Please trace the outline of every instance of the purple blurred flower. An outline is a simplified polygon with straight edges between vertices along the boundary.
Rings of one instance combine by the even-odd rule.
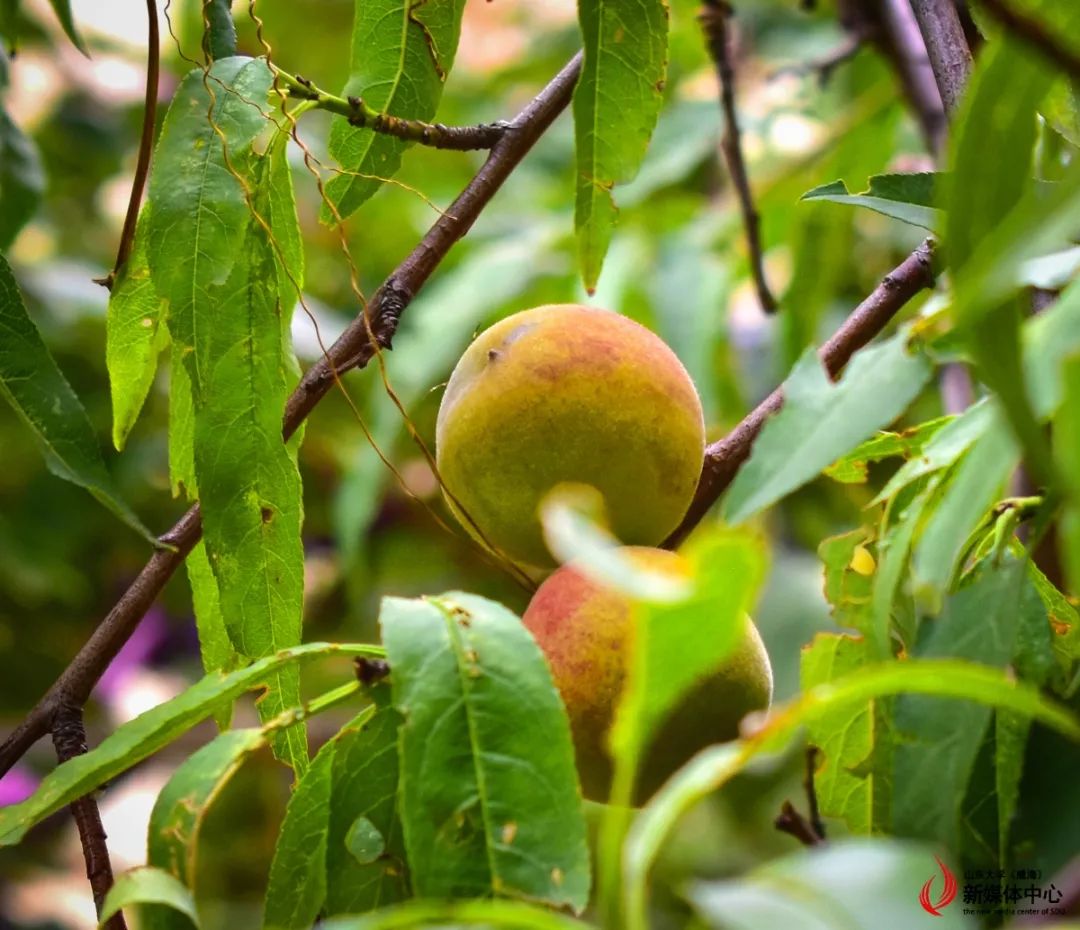
[[[0,807],[16,804],[28,798],[38,787],[39,779],[23,766],[16,765],[0,778]]]
[[[107,704],[116,697],[133,672],[145,666],[157,648],[168,635],[168,626],[164,609],[156,604],[146,614],[132,635],[121,649],[100,679],[95,691],[97,697]]]

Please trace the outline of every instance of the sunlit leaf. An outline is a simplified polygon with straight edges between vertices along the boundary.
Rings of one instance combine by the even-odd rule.
[[[873,176],[869,180],[869,188],[863,193],[851,194],[842,180],[819,186],[805,193],[801,199],[807,201],[821,200],[864,207],[884,215],[933,232],[941,230],[944,218],[942,212],[934,206],[935,174],[893,174]]]

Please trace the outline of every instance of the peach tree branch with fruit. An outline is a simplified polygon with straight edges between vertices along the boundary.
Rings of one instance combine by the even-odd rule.
[[[576,251],[584,289],[596,289],[617,225],[616,197],[637,174],[665,103],[670,15],[665,1],[580,0],[581,51],[510,121],[460,127],[434,122],[460,36],[464,0],[356,2],[350,79],[339,95],[279,66],[254,2],[248,7],[260,53],[239,55],[229,2],[202,3],[205,57],[180,81],[158,135],[144,204],[158,66],[153,5],[143,145],[110,288],[106,348],[118,451],[137,421],[165,350],[170,353],[169,479],[188,512],[156,539],[117,493],[82,405],[47,350],[6,259],[0,259],[0,388],[41,445],[51,471],[85,488],[154,546],[145,566],[51,687],[0,746],[0,773],[51,733],[60,763],[27,800],[0,810],[0,845],[17,845],[36,824],[69,804],[78,826],[99,920],[113,929],[137,909],[151,927],[201,925],[195,865],[204,813],[244,760],[267,748],[294,776],[268,877],[262,925],[277,929],[467,925],[648,928],[655,866],[682,814],[747,770],[811,743],[813,850],[730,882],[699,880],[678,889],[686,921],[723,928],[737,906],[769,919],[806,903],[760,901],[759,885],[812,889],[822,908],[853,907],[851,925],[876,925],[878,899],[852,897],[841,882],[851,861],[879,862],[871,890],[909,922],[922,915],[901,879],[937,849],[961,867],[985,859],[1004,869],[1025,848],[1014,823],[1027,798],[1024,754],[1042,732],[1079,741],[1080,458],[1078,148],[1064,102],[1072,54],[1035,38],[1080,28],[1080,12],[1043,5],[1019,38],[986,22],[974,65],[954,3],[914,0],[911,6],[952,121],[946,171],[878,174],[860,194],[838,181],[812,188],[801,200],[865,208],[926,235],[816,351],[808,347],[778,387],[713,443],[694,381],[673,350],[647,327],[611,310],[567,302],[518,309],[472,339],[443,389],[431,454],[393,390],[385,364],[404,312],[565,108],[574,115]],[[302,642],[305,566],[299,449],[307,416],[335,388],[349,401],[342,376],[374,363],[439,481],[449,513],[483,555],[532,589],[523,617],[493,600],[457,591],[381,602],[381,643]],[[820,634],[802,650],[800,696],[774,706],[772,662],[752,617],[768,569],[761,515],[817,480],[870,488],[858,528],[820,543],[826,595],[842,633]],[[81,708],[181,564],[189,576],[206,677],[86,750]],[[397,171],[411,146],[488,151],[482,166],[393,273],[365,298],[342,223]],[[303,374],[291,344],[290,314],[304,299],[305,255],[289,153],[310,174],[347,262],[357,315]],[[146,866],[114,878],[93,793],[212,716],[221,732],[182,762],[159,795],[150,821]],[[747,228],[750,275],[767,310],[766,249],[736,123],[731,8],[708,2],[707,37],[722,77],[729,159]],[[934,417],[933,372],[944,364],[967,366],[984,388],[970,409]],[[300,688],[306,661],[350,657],[357,674],[313,698]],[[325,149],[338,166],[330,178],[297,127],[313,109],[332,116]],[[348,709],[342,725],[311,754],[308,721]],[[231,726],[236,700],[258,690],[256,725]],[[855,838],[822,844],[816,804]],[[1021,465],[1041,485],[1023,498],[1008,490]],[[1060,572],[1031,555],[1047,537],[1057,541]],[[67,2],[53,3],[64,31],[82,48]],[[984,784],[993,783],[993,824],[977,819]],[[16,174],[3,197],[41,194]],[[1031,287],[1055,299],[1029,320]],[[788,292],[776,311],[793,321],[800,295]]]

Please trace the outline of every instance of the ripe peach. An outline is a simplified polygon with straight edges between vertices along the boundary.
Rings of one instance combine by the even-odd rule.
[[[488,328],[467,349],[452,374],[440,406],[436,430],[437,464],[449,498],[461,505],[489,544],[515,561],[545,568],[554,564],[544,542],[537,511],[541,499],[559,482],[576,482],[595,486],[604,498],[613,533],[625,543],[651,545],[661,542],[677,525],[689,506],[702,468],[705,436],[701,404],[691,379],[673,352],[651,331],[619,314],[577,305],[549,305],[517,313]],[[468,520],[461,522],[476,536]]]
[[[578,770],[585,796],[598,801],[607,800],[613,770],[608,750],[608,736],[627,676],[634,630],[631,604],[625,596],[590,579],[570,563],[556,571],[538,588],[524,615],[524,622],[544,652],[565,705],[573,733]],[[705,746],[738,737],[740,719],[752,712],[768,708],[772,693],[772,673],[769,659],[754,624],[747,618],[744,632],[736,648],[711,675],[695,685],[664,722],[644,753],[637,783],[636,801],[647,799],[666,779]],[[626,551],[633,561],[649,570],[682,575],[690,569],[683,557],[660,549],[629,547]]]

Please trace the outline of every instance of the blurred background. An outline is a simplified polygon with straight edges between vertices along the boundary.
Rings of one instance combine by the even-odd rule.
[[[806,346],[820,341],[918,240],[917,231],[869,212],[797,200],[807,189],[840,178],[861,190],[869,174],[931,166],[888,61],[868,45],[826,74],[813,65],[849,43],[834,5],[761,0],[740,5],[733,35],[744,146],[763,225],[768,279],[782,305],[775,317],[762,314],[752,287],[738,206],[718,148],[723,130],[715,69],[704,48],[695,3],[673,0],[668,99],[643,169],[635,181],[616,191],[619,225],[596,294],[587,299],[578,280],[573,232],[573,134],[568,113],[548,132],[409,308],[387,360],[387,377],[421,436],[431,443],[441,387],[472,334],[509,312],[547,302],[585,301],[620,311],[657,331],[681,357],[701,392],[712,439],[720,436],[780,380]],[[122,455],[109,447],[111,414],[104,352],[107,291],[91,282],[112,266],[136,158],[146,60],[145,11],[135,0],[72,0],[73,13],[92,53],[86,59],[62,36],[46,0],[22,0],[4,107],[38,147],[48,184],[42,206],[8,251],[33,316],[60,365],[86,406],[127,500],[155,532],[165,531],[185,508],[169,492],[166,428],[168,377],[164,370]],[[520,613],[527,595],[410,498],[411,493],[448,518],[435,481],[374,365],[345,383],[393,472],[380,461],[343,397],[332,392],[309,419],[300,461],[305,490],[306,640],[373,640],[380,597],[464,589],[499,599]],[[0,731],[13,727],[65,666],[148,557],[147,545],[84,492],[49,475],[29,433],[5,404],[0,417]],[[460,49],[437,118],[456,125],[510,118],[580,46],[572,0],[468,0]],[[820,481],[791,497],[762,524],[770,542],[772,572],[755,617],[772,656],[779,700],[797,691],[800,647],[831,625],[815,546],[822,537],[857,526],[866,489]],[[265,754],[240,771],[207,819],[198,885],[209,927],[257,925],[262,887],[288,791],[288,774]],[[346,225],[362,293],[371,294],[480,166],[483,154],[411,149],[394,183],[385,185]],[[201,674],[187,581],[181,571],[102,681],[86,714],[91,746],[119,724],[180,691]],[[723,875],[797,845],[770,823],[784,798],[801,801],[802,756],[740,779],[689,819],[663,868]],[[95,922],[74,827],[65,812],[40,827],[19,850],[0,850],[0,928],[89,928]],[[294,177],[306,241],[306,311],[296,310],[293,338],[302,363],[309,365],[359,310],[337,232],[320,224],[317,186],[294,145]],[[336,91],[347,79],[353,0],[257,0],[265,39],[279,65]],[[145,861],[145,827],[154,798],[175,766],[213,732],[205,725],[109,787],[100,801],[117,871]],[[161,118],[179,78],[200,58],[201,19],[197,2],[162,4]],[[24,798],[56,761],[45,740],[0,782],[0,805]],[[300,136],[323,162],[330,117],[314,111],[302,117]],[[350,674],[340,663],[309,667],[304,681],[314,694]],[[234,7],[244,54],[262,54],[246,2]],[[313,745],[333,731],[333,719],[312,722]],[[939,412],[933,392],[911,414],[919,418]]]

